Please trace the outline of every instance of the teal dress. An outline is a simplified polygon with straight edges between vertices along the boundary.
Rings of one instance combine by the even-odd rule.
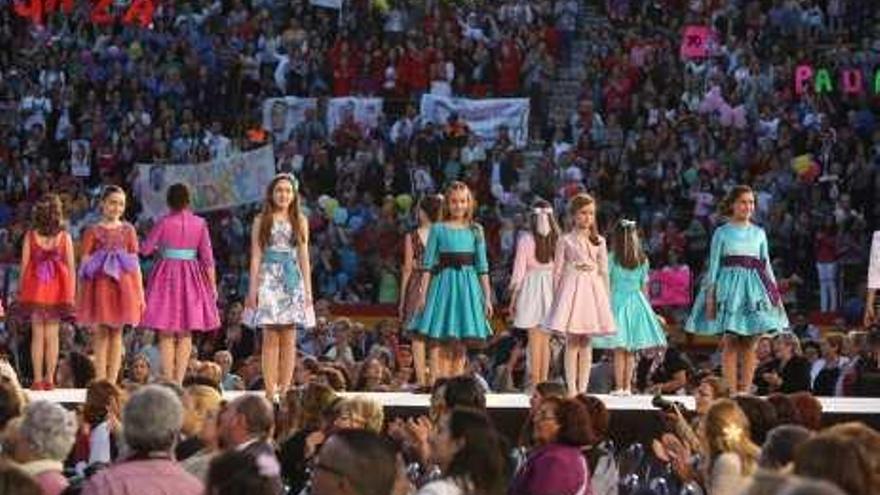
[[[603,349],[624,349],[629,351],[666,347],[666,339],[664,331],[643,290],[648,280],[649,265],[647,261],[633,269],[628,269],[620,265],[612,252],[609,261],[609,274],[611,289],[611,305],[617,331],[614,335],[593,338],[593,347]]]
[[[453,228],[441,223],[435,223],[430,230],[423,260],[423,268],[432,272],[424,309],[414,320],[414,331],[428,338],[442,341],[457,340],[485,340],[492,334],[491,327],[485,315],[484,296],[479,276],[489,273],[484,234],[478,224],[470,228]]]
[[[714,231],[711,244],[709,265],[685,327],[688,332],[705,335],[717,335],[725,332],[743,336],[753,336],[783,330],[790,325],[781,302],[770,262],[768,243],[765,230],[755,225],[740,226],[726,223]],[[706,319],[706,302],[707,290],[714,286],[716,306],[714,320]]]

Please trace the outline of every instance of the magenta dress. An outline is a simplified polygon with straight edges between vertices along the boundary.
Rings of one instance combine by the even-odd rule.
[[[156,261],[151,272],[146,292],[146,310],[141,325],[161,332],[176,333],[186,331],[211,331],[221,327],[215,292],[208,275],[209,271],[215,269],[209,232],[205,220],[186,210],[167,215],[159,220],[142,245],[141,252],[145,255],[157,254]]]
[[[605,239],[600,236],[598,245],[587,242],[580,241],[576,233],[572,232],[562,236],[557,243],[554,259],[554,294],[553,301],[543,326],[547,329],[566,334],[597,336],[615,334],[616,328],[611,308],[608,281],[608,257]]]

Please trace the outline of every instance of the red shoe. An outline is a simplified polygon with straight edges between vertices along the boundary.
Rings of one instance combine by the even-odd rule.
[[[43,384],[43,390],[50,391],[55,389],[54,384],[54,383],[49,381],[45,381]]]
[[[31,390],[34,391],[41,391],[46,389],[45,387],[45,383],[42,381],[35,381],[32,383]]]

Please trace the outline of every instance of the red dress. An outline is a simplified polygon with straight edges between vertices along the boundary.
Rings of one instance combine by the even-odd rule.
[[[74,312],[75,287],[70,268],[67,263],[67,258],[72,249],[69,235],[65,231],[57,234],[54,247],[46,250],[38,244],[36,232],[29,231],[24,242],[28,243],[30,254],[29,260],[23,271],[16,311],[23,318],[33,318],[45,320],[58,320],[71,318]]]
[[[139,275],[140,267],[138,261],[139,250],[137,237],[134,227],[126,222],[114,228],[99,225],[92,226],[84,234],[81,248],[83,257],[89,256],[80,268],[80,290],[77,307],[77,319],[79,323],[90,325],[105,325],[116,327],[127,325],[136,325],[140,322],[142,314],[143,289]]]

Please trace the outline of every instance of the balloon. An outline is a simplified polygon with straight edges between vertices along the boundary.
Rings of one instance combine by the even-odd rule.
[[[732,124],[735,128],[740,130],[745,129],[747,125],[746,110],[743,105],[739,105],[733,108],[732,113]]]
[[[794,158],[792,164],[792,168],[798,175],[802,175],[807,172],[813,162],[812,155],[808,154],[803,154]]]
[[[698,110],[702,114],[708,114],[720,109],[725,104],[725,100],[721,94],[721,90],[719,86],[713,86],[706,94],[700,104]]]
[[[704,492],[700,485],[693,481],[691,481],[684,484],[681,488],[678,495],[704,495]]]
[[[724,127],[730,127],[733,123],[734,118],[733,111],[732,107],[726,103],[723,103],[719,110],[720,120],[720,124]]]
[[[347,208],[343,207],[337,207],[332,215],[333,220],[335,224],[342,226],[346,225],[348,221],[348,212]]]
[[[411,195],[407,194],[400,194],[395,198],[395,202],[399,210],[404,213],[409,212],[412,207],[413,199]]]

